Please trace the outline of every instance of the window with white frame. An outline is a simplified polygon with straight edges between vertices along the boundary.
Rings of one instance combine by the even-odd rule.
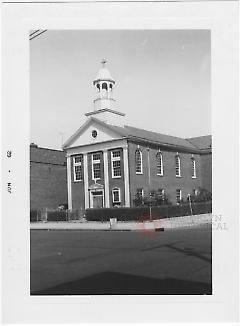
[[[78,155],[73,158],[73,162],[74,178],[74,182],[83,180],[83,174],[82,167],[83,157],[82,155]]]
[[[180,157],[177,153],[177,155],[175,155],[175,165],[176,177],[181,177],[181,164]]]
[[[192,157],[191,160],[191,172],[192,178],[196,178],[196,163],[195,158]]]
[[[119,188],[114,188],[112,191],[112,196],[113,204],[120,204],[121,202],[121,192]]]
[[[182,190],[181,189],[177,189],[176,192],[176,202],[179,203],[181,202],[182,198]]]
[[[121,176],[121,150],[119,149],[120,150],[115,150],[111,152],[111,156],[112,172],[112,178],[120,178]]]
[[[157,171],[157,175],[158,175],[162,176],[163,174],[163,157],[161,152],[159,151],[156,155]]]
[[[142,164],[142,151],[138,148],[135,152],[135,162],[136,174],[141,174],[143,173],[142,169],[143,171]]]
[[[99,153],[96,153],[92,154],[92,178],[93,180],[97,180],[101,179],[101,154]]]

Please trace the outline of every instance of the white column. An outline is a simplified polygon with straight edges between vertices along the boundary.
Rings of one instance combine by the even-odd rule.
[[[109,177],[108,160],[108,152],[107,150],[103,150],[104,166],[104,178],[105,194],[105,207],[110,207],[109,196]]]
[[[71,156],[69,155],[67,155],[67,179],[68,195],[68,209],[72,209],[72,193],[71,176]]]
[[[126,207],[130,207],[130,198],[129,181],[129,170],[128,153],[128,147],[123,147],[123,155],[124,173],[124,179],[125,197],[125,205]]]
[[[88,182],[88,162],[87,153],[84,153],[83,156],[84,172],[84,187],[85,203],[85,209],[89,208],[89,199]]]

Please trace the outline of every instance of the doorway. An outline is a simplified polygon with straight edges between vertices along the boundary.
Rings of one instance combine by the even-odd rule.
[[[103,206],[103,191],[101,190],[97,190],[99,191],[91,191],[91,208],[102,208]]]

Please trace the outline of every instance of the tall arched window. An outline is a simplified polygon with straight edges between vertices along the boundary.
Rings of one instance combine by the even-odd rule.
[[[196,162],[194,158],[192,156],[191,161],[191,170],[192,178],[196,178]]]
[[[140,174],[144,173],[141,171],[143,170],[142,167],[142,151],[138,148],[135,153],[135,162],[136,174]]]
[[[159,151],[156,155],[157,171],[157,175],[163,175],[163,160],[162,153]]]
[[[175,163],[176,177],[181,177],[181,163],[179,155],[177,154],[175,157]]]

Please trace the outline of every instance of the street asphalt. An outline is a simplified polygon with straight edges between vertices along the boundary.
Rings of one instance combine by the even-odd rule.
[[[212,294],[212,237],[211,224],[202,227],[194,228],[167,230],[163,232],[146,231],[95,231],[73,230],[31,230],[31,295],[81,295],[128,294],[136,295],[147,294]]]

